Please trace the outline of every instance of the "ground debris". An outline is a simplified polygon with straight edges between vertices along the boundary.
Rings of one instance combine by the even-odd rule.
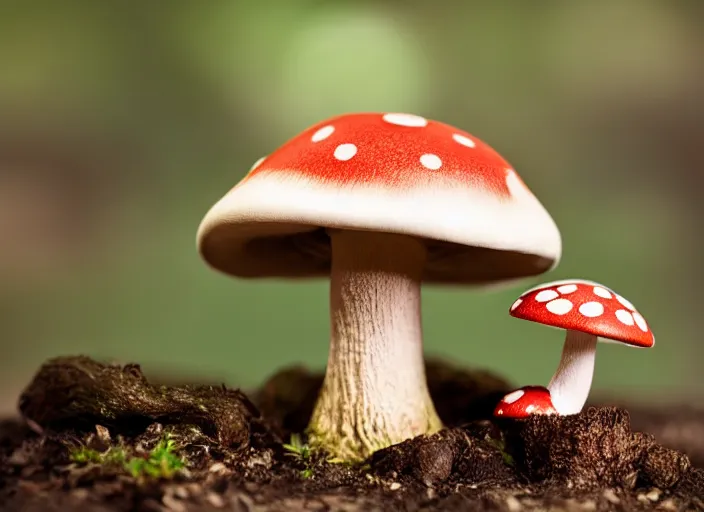
[[[448,427],[437,434],[419,437],[379,451],[359,466],[337,463],[306,445],[303,432],[321,376],[298,368],[279,374],[254,395],[262,415],[243,393],[218,386],[156,386],[149,383],[136,365],[103,365],[87,358],[58,358],[44,365],[22,396],[20,408],[26,419],[0,422],[0,510],[29,512],[186,511],[204,512],[325,511],[548,511],[704,510],[704,470],[693,468],[687,456],[660,444],[652,435],[633,431],[626,410],[610,407],[591,408],[576,416],[493,421],[491,403],[510,386],[487,372],[472,372],[433,361],[428,364],[429,385]],[[457,404],[470,404],[474,411],[462,411]],[[647,421],[639,427],[648,432]],[[689,425],[697,420],[689,414]]]

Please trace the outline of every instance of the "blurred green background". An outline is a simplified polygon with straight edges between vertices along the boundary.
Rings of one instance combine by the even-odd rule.
[[[463,364],[497,369],[522,384],[546,383],[560,358],[562,332],[508,317],[507,309],[522,290],[538,282],[574,276],[601,281],[634,302],[652,326],[658,341],[654,350],[631,350],[613,345],[600,345],[594,388],[643,401],[702,395],[700,328],[702,186],[704,119],[704,2],[651,0],[494,2],[240,0],[200,2],[66,2],[1,2],[0,12],[0,410],[13,409],[17,394],[44,358],[69,352],[142,363],[146,371],[253,387],[282,366],[299,362],[322,369],[327,357],[328,314],[327,282],[238,281],[215,273],[200,261],[195,249],[195,229],[208,208],[243,176],[253,162],[314,122],[348,111],[407,111],[453,124],[483,139],[504,154],[551,213],[563,232],[564,260],[552,274],[503,291],[425,288],[423,313],[427,351]]]

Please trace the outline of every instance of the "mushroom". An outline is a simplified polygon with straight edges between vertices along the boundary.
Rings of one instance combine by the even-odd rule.
[[[592,384],[597,342],[601,338],[633,347],[649,348],[654,346],[654,337],[643,317],[630,302],[612,290],[596,282],[578,279],[571,279],[547,283],[531,289],[522,294],[510,308],[510,316],[567,330],[559,365],[548,386],[556,410],[562,415],[578,414],[585,404]]]
[[[561,255],[561,236],[552,218],[507,162],[484,142],[452,126],[407,113],[360,113],[334,117],[309,128],[254,165],[248,175],[213,206],[203,219],[196,238],[200,254],[211,267],[236,277],[330,277],[331,339],[325,378],[308,430],[310,441],[343,460],[358,460],[377,450],[415,436],[439,430],[442,426],[428,392],[424,367],[421,325],[421,281],[477,285],[501,282],[542,274],[556,265]]]
[[[552,401],[550,392],[547,388],[540,386],[526,386],[509,393],[503,397],[494,410],[494,416],[507,418],[518,419],[525,418],[534,414],[548,415],[557,413]]]

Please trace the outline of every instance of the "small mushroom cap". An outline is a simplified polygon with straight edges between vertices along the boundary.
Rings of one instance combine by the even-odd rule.
[[[494,411],[494,416],[498,417],[518,419],[528,417],[531,415],[543,415],[558,414],[552,402],[550,392],[547,388],[540,386],[526,386],[505,395],[497,405]]]
[[[361,113],[338,116],[312,126],[254,165],[247,176],[210,209],[200,224],[196,242],[202,256],[212,267],[229,274],[242,277],[289,277],[328,276],[330,267],[330,247],[325,228],[386,232],[414,236],[427,243],[428,256],[424,279],[433,282],[483,284],[518,279],[543,273],[558,263],[561,253],[561,235],[552,218],[513,169],[495,150],[474,136],[443,123],[408,114]]]
[[[514,302],[509,311],[511,316],[559,328],[583,332],[616,342],[636,347],[649,348],[655,344],[654,335],[643,317],[630,302],[612,290],[596,282],[579,279],[569,279],[544,284],[526,291]]]

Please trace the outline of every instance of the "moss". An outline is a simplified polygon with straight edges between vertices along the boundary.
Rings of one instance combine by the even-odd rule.
[[[326,428],[320,428],[314,423],[306,430],[310,444],[316,451],[329,453],[328,461],[335,463],[349,463],[351,464],[360,463],[365,459],[367,454],[380,450],[393,444],[390,440],[383,438],[372,440],[367,437],[364,444],[360,441],[359,437],[347,437]]]
[[[176,455],[174,441],[167,436],[163,439],[148,453],[147,457],[133,457],[125,462],[124,466],[130,473],[135,478],[146,476],[154,478],[172,478],[177,471],[185,467],[185,463],[183,459]]]
[[[90,463],[102,463],[102,455],[99,451],[82,446],[70,451],[69,456],[70,460],[77,463],[81,464]]]
[[[166,434],[145,456],[131,456],[128,449],[121,445],[113,446],[102,452],[83,445],[70,450],[69,455],[70,460],[78,464],[97,464],[109,469],[120,469],[128,473],[135,478],[147,477],[168,479],[173,477],[178,470],[182,469],[186,466],[185,462],[176,452],[176,443]]]

